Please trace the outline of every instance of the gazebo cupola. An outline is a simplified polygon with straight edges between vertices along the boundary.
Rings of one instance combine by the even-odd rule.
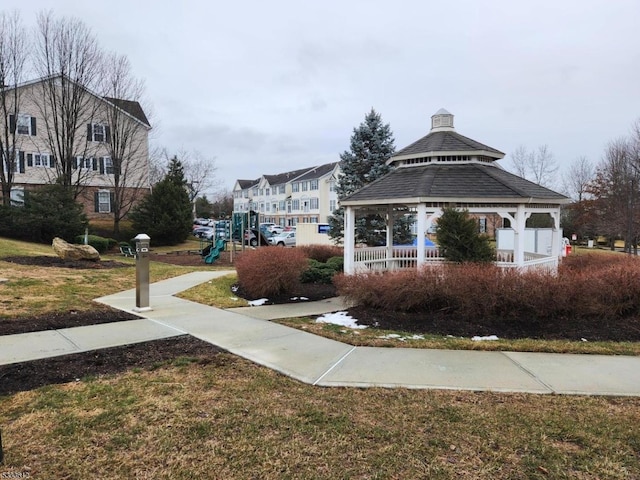
[[[431,131],[454,131],[454,115],[449,112],[443,108],[442,108],[431,117],[432,122],[431,127]]]

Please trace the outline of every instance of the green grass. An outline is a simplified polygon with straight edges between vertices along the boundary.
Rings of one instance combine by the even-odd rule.
[[[232,293],[231,288],[237,281],[237,275],[233,273],[213,280],[182,292],[178,296],[182,298],[206,305],[215,306],[219,308],[228,308],[248,306],[248,302]]]

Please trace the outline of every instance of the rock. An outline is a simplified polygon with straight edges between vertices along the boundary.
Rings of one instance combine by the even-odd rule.
[[[65,261],[87,260],[94,261],[99,261],[100,257],[99,252],[93,247],[89,245],[80,245],[70,244],[58,237],[53,239],[52,246],[56,254]]]

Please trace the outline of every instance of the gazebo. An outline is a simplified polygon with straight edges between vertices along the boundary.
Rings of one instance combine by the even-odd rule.
[[[560,207],[570,201],[567,197],[504,170],[495,161],[504,157],[504,153],[457,133],[454,127],[454,116],[442,108],[431,117],[432,123],[429,134],[399,151],[386,162],[393,168],[389,173],[341,200],[340,204],[345,208],[344,241],[344,269],[347,274],[372,271],[412,268],[444,261],[437,249],[424,240],[446,206],[460,208],[479,218],[498,217],[507,228],[499,230],[503,238],[508,238],[505,249],[498,244],[497,265],[507,268],[542,268],[554,271],[557,267],[563,246],[560,225]],[[386,220],[386,245],[378,247],[357,246],[355,242],[356,215],[381,214]],[[415,216],[416,241],[413,246],[397,246],[393,244],[393,231],[394,219],[408,212]],[[525,228],[527,219],[534,213],[548,214],[552,228],[548,232],[549,244],[541,252],[535,242],[535,231]]]

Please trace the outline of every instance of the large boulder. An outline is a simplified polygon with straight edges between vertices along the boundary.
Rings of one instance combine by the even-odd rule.
[[[53,239],[52,246],[56,254],[65,261],[87,260],[94,261],[100,261],[100,254],[93,246],[87,245],[82,245],[70,244],[58,237]]]

